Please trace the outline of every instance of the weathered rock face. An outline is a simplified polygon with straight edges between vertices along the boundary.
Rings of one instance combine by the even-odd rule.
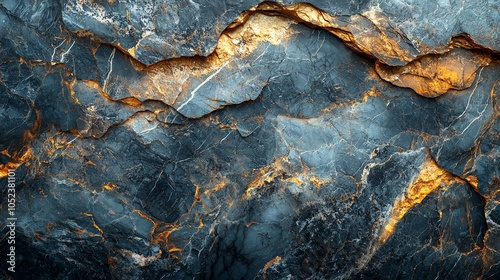
[[[417,1],[275,1],[128,1],[23,1],[5,0],[0,3],[0,173],[1,202],[0,229],[9,235],[8,170],[16,170],[16,273],[8,271],[9,264],[2,260],[2,278],[11,279],[390,279],[495,279],[500,277],[500,60],[499,1],[440,1],[423,4]],[[3,237],[0,247],[4,258],[12,245]]]

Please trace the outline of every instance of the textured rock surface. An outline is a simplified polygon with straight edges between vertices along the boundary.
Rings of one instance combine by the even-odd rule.
[[[424,5],[416,1],[284,1],[260,3],[256,1],[75,1],[4,1],[0,2],[0,177],[1,198],[0,225],[2,236],[7,236],[7,170],[16,168],[16,273],[7,272],[8,263],[2,261],[1,277],[7,279],[494,279],[500,277],[500,117],[499,1],[438,1]],[[10,246],[4,237],[0,242],[3,257]]]

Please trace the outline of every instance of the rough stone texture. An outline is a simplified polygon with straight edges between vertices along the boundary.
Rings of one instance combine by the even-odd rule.
[[[90,33],[98,37],[100,42],[112,44],[123,48],[144,64],[150,64],[173,57],[199,55],[205,56],[212,52],[221,33],[241,13],[259,3],[258,1],[236,1],[217,3],[210,1],[155,1],[151,0],[129,1],[113,1],[67,0],[62,3],[62,19],[67,28],[73,32]],[[355,37],[365,37],[375,25],[380,28],[389,30],[387,36],[404,40],[408,51],[424,55],[430,49],[446,45],[453,35],[465,33],[470,34],[477,43],[493,49],[499,49],[499,32],[490,33],[491,29],[497,31],[500,6],[496,0],[483,1],[479,4],[469,1],[440,1],[423,5],[414,0],[394,1],[365,0],[361,1],[336,1],[312,0],[307,3],[333,16],[347,15],[347,22],[355,26],[350,28]],[[277,1],[278,5],[290,5],[300,2],[292,0]],[[384,15],[383,19],[373,16],[375,12]],[[16,5],[9,2],[6,7],[14,8]],[[39,18],[31,22],[40,22]]]
[[[497,279],[500,275],[500,60],[499,1],[440,1],[424,4],[416,1],[282,1],[274,2],[230,1],[73,1],[25,1],[3,0],[0,4],[0,183],[1,197],[0,228],[4,237],[8,232],[8,169],[16,169],[16,273],[9,272],[7,262],[0,263],[2,279],[434,279]],[[2,237],[0,247],[4,257],[10,245]]]

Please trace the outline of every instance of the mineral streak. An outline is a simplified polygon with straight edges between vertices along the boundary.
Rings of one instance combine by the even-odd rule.
[[[27,1],[3,0],[0,5],[0,229],[8,235],[9,169],[16,172],[16,273],[8,271],[9,263],[1,261],[1,279],[449,279],[495,279],[500,277],[500,59],[499,2],[495,0],[473,1],[365,0],[361,1],[291,0],[269,1],[81,0]],[[11,250],[8,237],[0,240],[3,257]]]

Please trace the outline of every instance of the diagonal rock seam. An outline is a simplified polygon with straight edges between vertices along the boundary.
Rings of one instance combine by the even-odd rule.
[[[432,155],[429,148],[425,160],[422,164],[421,169],[415,178],[413,178],[406,189],[394,202],[389,212],[389,216],[384,219],[382,224],[373,232],[373,237],[374,241],[365,255],[363,255],[359,261],[359,265],[356,272],[362,271],[376,253],[388,240],[396,230],[396,226],[410,209],[421,203],[433,192],[440,190],[446,190],[451,187],[454,183],[459,183],[467,185],[471,191],[475,193],[482,198],[482,216],[487,220],[485,208],[487,200],[477,189],[477,179],[469,177],[465,179],[457,175],[450,172],[439,165]],[[488,233],[490,229],[488,224],[486,224],[487,228],[483,237],[483,246],[472,250],[480,250],[484,254],[487,247],[484,240],[488,238]]]

